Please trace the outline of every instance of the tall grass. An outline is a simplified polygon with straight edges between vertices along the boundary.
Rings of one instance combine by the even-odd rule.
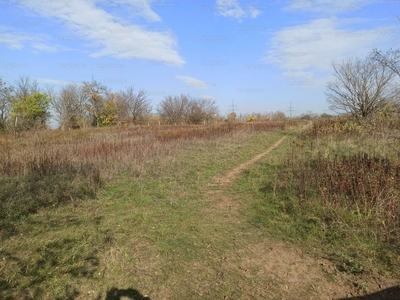
[[[71,131],[46,131],[26,132],[20,137],[16,138],[12,135],[0,135],[0,187],[0,228],[2,233],[13,234],[12,222],[28,214],[37,212],[41,208],[48,206],[56,206],[69,201],[78,201],[82,199],[94,198],[98,189],[108,180],[122,172],[127,172],[133,176],[139,176],[148,162],[162,156],[171,154],[184,141],[195,139],[213,139],[241,132],[253,132],[283,128],[286,124],[282,122],[249,123],[233,123],[205,126],[143,126],[121,127]]]
[[[293,156],[288,161],[286,166],[292,171],[290,176],[282,176],[282,183],[292,181],[296,186],[300,205],[305,206],[316,199],[322,206],[337,211],[341,209],[350,209],[358,218],[373,219],[375,229],[379,227],[379,236],[383,241],[400,244],[400,166],[397,161],[392,161],[386,158],[380,158],[361,152],[350,156],[329,155],[328,157],[319,157],[309,161],[299,162]]]
[[[302,133],[292,144],[291,153],[284,161],[275,183],[276,192],[284,202],[285,212],[287,207],[293,207],[289,212],[303,220],[311,220],[320,227],[319,235],[328,243],[340,244],[345,248],[349,248],[349,243],[359,244],[356,256],[364,262],[368,260],[377,262],[376,256],[390,268],[398,264],[395,258],[400,252],[400,141],[392,136],[397,136],[396,127],[373,126],[369,123],[361,123],[346,117],[316,121],[310,128]],[[379,128],[385,128],[384,134]]]

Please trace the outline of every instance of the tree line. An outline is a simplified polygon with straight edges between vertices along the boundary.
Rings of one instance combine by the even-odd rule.
[[[105,85],[95,80],[85,81],[80,84],[72,83],[65,86],[57,93],[52,87],[41,89],[36,81],[27,76],[22,76],[12,85],[7,85],[0,77],[0,130],[24,130],[45,127],[53,111],[61,129],[68,129],[109,126],[123,123],[140,124],[146,124],[152,116],[153,109],[149,93],[144,89],[136,91],[132,86],[122,91],[113,92]],[[365,119],[380,113],[400,113],[400,50],[391,49],[385,52],[375,49],[365,58],[350,58],[339,63],[333,61],[334,79],[326,84],[326,96],[331,109],[336,112],[349,114],[358,119]],[[166,96],[155,109],[160,121],[164,124],[200,124],[209,122],[218,115],[218,109],[214,100],[182,94],[173,96]]]
[[[12,85],[7,85],[0,77],[0,130],[27,130],[45,127],[51,116],[51,110],[61,129],[68,129],[109,126],[125,123],[138,124],[147,124],[152,115],[153,109],[149,93],[145,90],[135,90],[132,86],[114,93],[107,86],[95,80],[82,82],[81,84],[73,83],[64,86],[59,92],[55,92],[53,87],[40,88],[37,81],[27,76],[22,76]],[[164,124],[200,124],[209,122],[218,115],[218,109],[215,100],[182,94],[174,96],[166,96],[155,109],[159,117],[160,122]]]

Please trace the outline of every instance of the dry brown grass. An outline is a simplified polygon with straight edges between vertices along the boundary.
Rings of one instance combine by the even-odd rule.
[[[135,126],[69,131],[36,131],[26,132],[17,138],[12,135],[0,135],[0,182],[4,188],[0,192],[0,216],[5,220],[10,219],[14,220],[47,206],[55,206],[73,200],[95,197],[97,191],[103,183],[117,176],[122,172],[127,172],[134,176],[140,176],[146,165],[159,158],[172,153],[184,141],[195,139],[216,139],[220,137],[232,135],[239,132],[254,132],[282,128],[287,124],[283,122],[264,122],[251,124],[239,123],[229,123],[205,126]],[[9,232],[11,227],[3,220],[5,226]]]
[[[400,151],[400,140],[394,137],[398,135],[396,126],[392,126],[393,120],[386,121],[373,120],[360,122],[347,118],[333,118],[328,120],[319,120],[292,142],[290,154],[283,163],[273,187],[273,191],[282,202],[282,211],[293,219],[296,226],[304,230],[304,236],[319,241],[324,240],[324,247],[339,254],[331,254],[339,257],[339,261],[344,262],[346,271],[357,273],[375,269],[397,270],[400,239]]]
[[[210,233],[228,237],[225,232],[211,230],[209,226],[222,230],[218,219],[206,225],[202,207],[214,204],[206,202],[202,190],[213,177],[262,152],[284,134],[281,130],[269,130],[282,127],[285,123],[266,123],[253,126],[246,124],[222,124],[218,126],[179,126],[106,128],[83,131],[67,131],[38,132],[15,139],[11,136],[1,136],[1,142],[9,148],[1,155],[15,170],[3,169],[0,177],[2,189],[0,193],[4,206],[0,213],[4,214],[0,247],[0,299],[98,299],[116,288],[123,289],[131,287],[157,298],[187,299],[210,280],[220,280],[219,287],[209,298],[221,298],[229,292],[224,285],[226,280],[207,272],[214,269],[219,256],[207,246]],[[201,270],[197,280],[187,277],[196,261],[201,262]],[[234,273],[228,283],[232,287],[236,286]],[[233,231],[232,224],[227,223],[226,228]],[[81,201],[87,197],[97,198],[89,201]]]

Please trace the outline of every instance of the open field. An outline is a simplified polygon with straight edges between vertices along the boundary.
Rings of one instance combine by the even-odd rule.
[[[1,136],[0,172],[1,192],[0,299],[119,299],[124,296],[130,299],[334,299],[373,292],[399,284],[398,239],[392,232],[388,239],[377,229],[369,235],[359,229],[373,221],[360,212],[358,224],[353,217],[343,218],[340,205],[330,210],[313,199],[321,199],[309,181],[304,196],[298,188],[294,163],[299,165],[323,150],[356,149],[361,141],[351,136],[344,145],[331,136],[327,140],[313,137],[299,126],[288,126],[283,123],[256,123],[252,124],[230,124],[212,127],[141,127],[62,132],[40,132],[22,137]],[[324,218],[327,213],[332,214],[330,223]]]

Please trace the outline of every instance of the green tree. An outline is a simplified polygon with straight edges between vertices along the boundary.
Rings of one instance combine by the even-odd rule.
[[[16,127],[21,126],[27,129],[45,125],[46,122],[50,115],[49,110],[51,104],[51,100],[46,93],[35,92],[31,95],[25,98],[21,98],[12,105],[12,115],[14,118]]]
[[[116,124],[117,116],[117,109],[116,105],[114,101],[114,94],[109,93],[111,94],[108,95],[109,97],[105,102],[100,113],[99,120],[99,125],[102,126],[107,126],[114,125]]]

